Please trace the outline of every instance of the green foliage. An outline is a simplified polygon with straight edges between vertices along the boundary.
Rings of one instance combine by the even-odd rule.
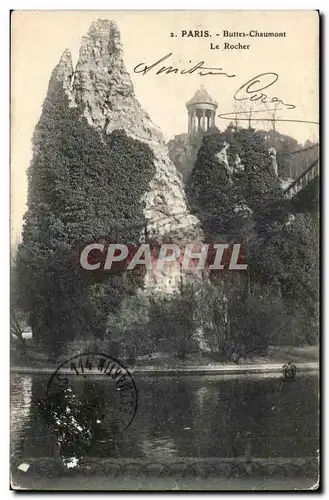
[[[266,231],[258,232],[257,238],[253,240],[251,249],[250,270],[260,277],[265,286],[271,285],[278,286],[281,294],[291,315],[297,317],[299,321],[299,336],[302,331],[307,342],[314,342],[318,336],[314,333],[318,328],[318,299],[319,277],[317,233],[315,225],[310,216],[306,214],[297,214],[288,223],[274,222],[268,226]]]
[[[153,301],[150,308],[149,315],[150,320],[148,326],[155,343],[161,351],[174,354],[180,359],[184,359],[188,353],[192,353],[198,351],[198,346],[195,319],[195,313],[197,304],[195,295],[196,289],[192,286],[185,286],[180,293],[176,293],[169,297],[166,297],[161,300]]]
[[[239,216],[237,208],[247,207],[257,214],[274,210],[282,212],[283,195],[278,180],[275,178],[266,146],[259,134],[252,129],[234,129],[229,127],[225,132],[218,132],[206,134],[199,150],[196,162],[186,189],[189,202],[191,206],[203,223],[203,229],[208,237],[214,239],[221,235],[231,235],[236,238],[240,228],[245,224],[248,218],[243,213]],[[243,171],[231,174],[223,161],[219,159],[218,155],[226,143],[230,145],[227,151],[229,167],[234,169],[237,156],[239,157],[243,166]]]
[[[177,135],[171,140],[168,143],[169,158],[174,164],[177,169],[182,175],[184,182],[187,182],[193,169],[197,154],[199,148],[203,138],[204,132],[200,130],[198,133],[192,135],[184,134]]]
[[[99,131],[91,127],[81,115],[81,110],[71,107],[59,81],[53,76],[33,140],[33,157],[29,170],[28,212],[25,217],[23,244],[19,247],[17,269],[20,285],[20,300],[29,315],[29,320],[36,340],[48,346],[51,356],[57,356],[63,344],[74,338],[94,334],[101,337],[105,332],[108,313],[116,311],[123,297],[132,293],[144,283],[140,272],[120,273],[82,273],[78,263],[79,250],[87,243],[104,238],[108,241],[116,241],[119,237],[121,243],[137,242],[145,222],[141,200],[154,174],[153,154],[148,146],[128,137],[124,131],[116,130],[109,136],[101,135]]]
[[[200,339],[221,358],[239,360],[242,356],[266,353],[269,343],[288,342],[293,336],[295,344],[317,341],[317,248],[314,243],[318,237],[313,222],[305,213],[289,219],[290,203],[285,201],[279,183],[273,172],[268,152],[268,136],[254,130],[229,127],[223,132],[213,130],[194,138],[188,145],[185,139],[171,149],[179,163],[187,150],[193,159],[198,149],[196,161],[186,189],[190,205],[201,221],[206,240],[241,243],[247,256],[248,271],[235,282],[224,276],[221,282],[217,276],[199,289],[184,287],[178,295],[145,304],[134,294],[144,285],[140,269],[128,273],[82,272],[79,266],[79,252],[85,244],[102,239],[136,245],[145,226],[142,199],[155,172],[153,153],[147,145],[129,137],[120,129],[108,135],[90,126],[83,117],[80,109],[70,107],[61,83],[57,81],[55,69],[33,139],[33,157],[29,170],[28,211],[26,215],[22,244],[19,249],[15,271],[15,306],[32,327],[35,340],[48,347],[50,359],[55,359],[65,344],[75,339],[98,339],[118,344],[124,357],[133,363],[138,356],[160,351],[172,353],[183,359],[187,354],[198,350]],[[230,144],[227,154],[230,167],[234,167],[238,154],[244,169],[231,175],[219,154],[226,141]],[[286,140],[285,149],[295,145]]]
[[[131,325],[136,324],[140,324],[147,323],[148,319],[148,314],[149,302],[148,298],[142,295],[132,295],[124,298],[121,304],[120,309],[113,314],[109,314],[107,327],[110,337],[112,330],[126,331]]]
[[[137,357],[143,355],[149,355],[156,351],[156,346],[154,343],[147,324],[149,319],[148,313],[149,307],[149,300],[144,296],[139,294],[125,297],[122,302],[119,310],[114,314],[110,314],[108,318],[107,329],[105,338],[111,339],[117,344],[119,351],[119,355],[121,359],[125,359],[130,364],[135,362]]]
[[[268,138],[261,132],[257,132],[252,129],[238,129],[229,126],[225,132],[205,134],[187,189],[190,204],[200,219],[207,238],[212,240],[241,243],[244,249],[248,266],[247,277],[247,294],[240,305],[247,317],[253,318],[247,329],[253,332],[252,323],[258,324],[258,315],[261,302],[265,296],[273,297],[273,315],[277,324],[283,325],[282,318],[289,328],[281,329],[285,334],[286,341],[292,338],[299,344],[302,337],[306,342],[314,342],[317,337],[318,299],[318,265],[317,234],[314,223],[308,214],[289,215],[293,210],[291,203],[285,199],[278,180],[274,174],[268,152]],[[217,154],[223,147],[225,141],[230,144],[227,154],[229,165],[234,168],[236,155],[240,157],[245,172],[229,176],[227,167],[218,160]],[[280,329],[274,329],[275,334],[268,331],[268,338],[275,342],[281,341]],[[233,302],[229,302],[227,313],[239,318]],[[250,207],[249,216],[240,215],[236,208],[245,206]],[[240,329],[237,321],[234,331],[240,339],[245,335]],[[214,295],[215,306],[220,317],[224,317]],[[258,307],[253,297],[260,301]],[[217,331],[225,332],[224,326]],[[247,325],[242,316],[241,323]],[[233,288],[228,284],[228,291]],[[226,332],[225,343],[228,336]]]
[[[204,284],[199,290],[198,297],[198,314],[196,320],[197,327],[202,331],[203,341],[212,354],[219,360],[232,360],[239,362],[240,358],[266,354],[270,343],[276,342],[281,332],[285,316],[284,306],[279,298],[268,294],[263,296],[246,294],[243,279],[233,279],[227,275],[213,283]]]
[[[18,285],[17,276],[15,272],[15,265],[11,269],[11,277],[10,300],[10,323],[11,345],[16,350],[25,356],[27,347],[25,339],[23,336],[23,333],[27,326],[27,318],[23,308],[19,301]]]
[[[223,165],[219,163],[216,154],[223,148],[223,140],[221,134],[217,133],[212,135],[206,134],[198,152],[197,159],[190,178],[186,188],[187,195],[189,203],[192,209],[200,218],[203,224],[203,229],[207,236],[211,237],[225,232],[228,223],[233,215],[230,204],[230,199],[232,195],[232,187],[229,181],[229,176],[227,171]]]

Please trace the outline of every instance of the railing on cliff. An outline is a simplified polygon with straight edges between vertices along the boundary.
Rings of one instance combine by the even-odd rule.
[[[303,173],[296,178],[284,191],[285,195],[289,198],[293,198],[300,191],[305,187],[314,179],[319,176],[319,158],[318,158],[302,172]]]
[[[290,184],[284,189],[285,197],[292,198],[297,195],[297,193],[303,189],[313,180],[319,176],[319,145],[318,143],[311,146],[287,153],[277,154],[279,163],[281,158],[284,159],[289,156],[289,161],[286,165],[282,167],[282,173],[284,177],[291,180]]]

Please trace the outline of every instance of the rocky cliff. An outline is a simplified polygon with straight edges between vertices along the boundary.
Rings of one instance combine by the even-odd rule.
[[[72,106],[81,107],[81,112],[91,126],[97,129],[103,134],[111,134],[114,130],[123,129],[128,136],[148,144],[152,151],[154,158],[155,174],[149,185],[149,189],[140,200],[144,205],[144,213],[147,223],[148,236],[159,243],[166,241],[176,242],[182,245],[201,239],[198,219],[189,213],[181,176],[169,158],[167,149],[162,132],[152,121],[150,117],[142,108],[135,95],[133,85],[124,63],[119,29],[114,22],[107,20],[97,20],[91,26],[87,34],[82,40],[77,65],[73,70],[71,55],[68,50],[65,51],[57,68],[56,78],[61,81]],[[129,170],[129,163],[125,166]]]

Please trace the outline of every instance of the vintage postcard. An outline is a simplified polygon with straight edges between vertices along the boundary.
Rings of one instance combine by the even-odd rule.
[[[318,489],[320,479],[319,396],[319,12],[312,11],[17,11],[11,14],[11,488],[17,490],[206,490],[227,491]]]

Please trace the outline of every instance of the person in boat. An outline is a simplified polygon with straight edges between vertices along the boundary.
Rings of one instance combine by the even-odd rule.
[[[295,379],[296,373],[296,365],[289,361],[288,363],[283,366],[283,371],[284,379],[288,379],[291,380]]]

